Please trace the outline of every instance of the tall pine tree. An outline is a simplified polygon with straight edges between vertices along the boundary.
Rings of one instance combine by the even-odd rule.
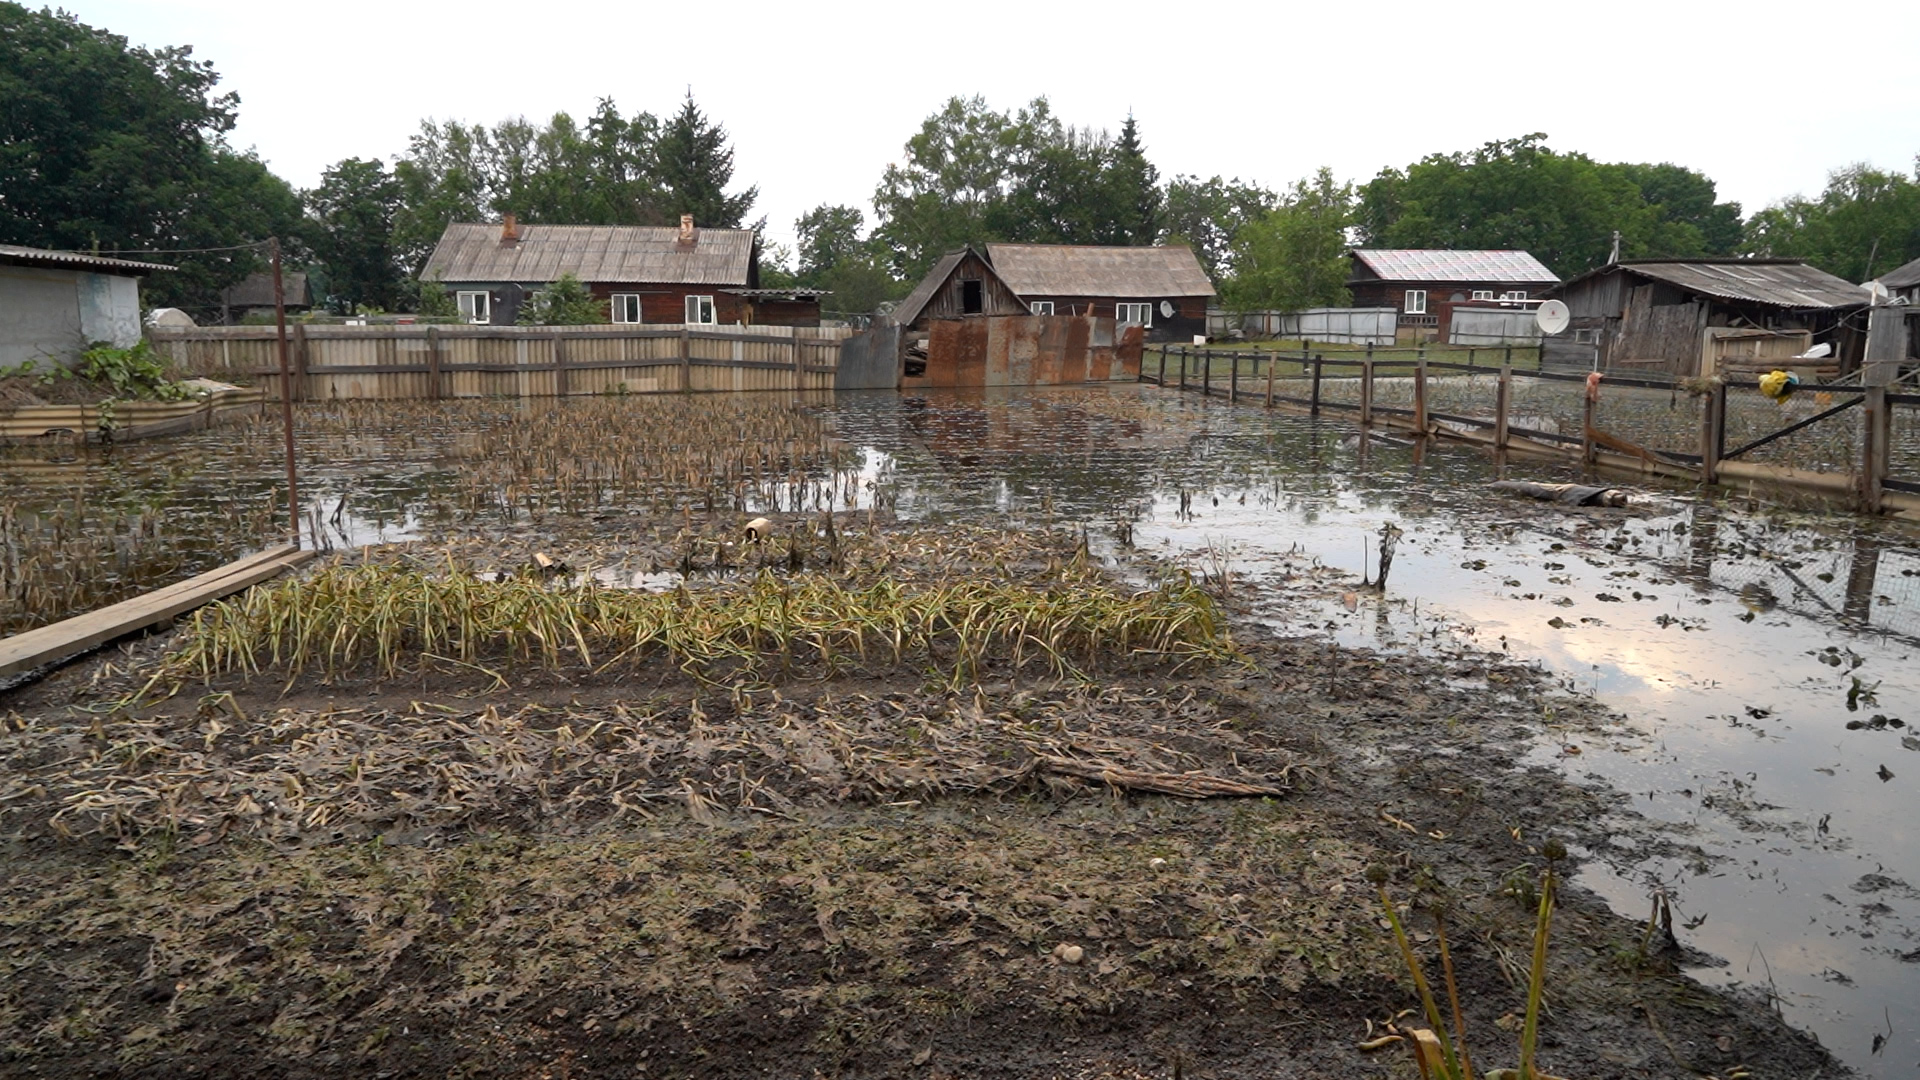
[[[1160,239],[1164,222],[1164,195],[1158,180],[1158,171],[1145,155],[1135,118],[1129,112],[1118,140],[1114,143],[1107,177],[1113,214],[1117,220],[1119,234],[1112,242],[1136,246],[1152,245]]]
[[[758,196],[757,185],[731,196],[725,193],[734,171],[734,152],[728,145],[724,127],[709,121],[695,104],[690,92],[678,114],[661,131],[657,146],[658,176],[671,217],[691,213],[699,226],[738,228]]]

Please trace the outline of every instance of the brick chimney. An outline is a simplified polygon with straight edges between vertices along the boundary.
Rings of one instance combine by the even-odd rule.
[[[504,245],[517,243],[520,237],[515,213],[506,213],[503,217],[503,221],[500,242]]]
[[[695,243],[695,230],[693,214],[682,214],[680,218],[680,226],[677,243],[682,247],[692,247]]]

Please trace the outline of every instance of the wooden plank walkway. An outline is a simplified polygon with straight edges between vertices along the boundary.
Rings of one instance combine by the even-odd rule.
[[[128,634],[162,624],[186,612],[242,590],[310,560],[316,552],[283,544],[170,586],[75,617],[0,639],[0,678],[6,678],[67,659]]]

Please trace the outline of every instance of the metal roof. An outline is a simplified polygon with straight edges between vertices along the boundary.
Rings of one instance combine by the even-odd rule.
[[[1560,278],[1526,251],[1509,250],[1377,249],[1356,249],[1350,254],[1368,267],[1380,280],[1414,282],[1470,282],[1557,283]]]
[[[692,246],[680,246],[678,227],[627,226],[519,225],[517,242],[502,243],[502,225],[450,223],[422,271],[422,277],[453,283],[504,282],[545,283],[570,273],[583,282],[747,285],[754,236],[750,230],[698,228]]]
[[[1068,296],[1134,298],[1213,296],[1216,290],[1189,248],[1182,246],[1144,247],[989,243],[986,256],[1003,281],[1017,296]]]
[[[1877,279],[1888,289],[1904,289],[1920,284],[1920,258],[1901,266]]]
[[[1688,291],[1725,300],[1754,303],[1790,309],[1825,309],[1864,306],[1870,298],[1862,287],[1796,260],[1745,259],[1711,259],[1679,261],[1625,261],[1615,265],[1626,272],[1667,283]],[[1603,267],[1599,272],[1615,268]]]
[[[743,289],[729,290],[735,295],[752,298],[786,297],[800,299],[816,298],[832,294],[830,290],[807,288],[769,288]]]
[[[105,272],[129,271],[134,275],[143,275],[155,270],[173,270],[178,268],[170,265],[13,245],[0,244],[0,263]]]

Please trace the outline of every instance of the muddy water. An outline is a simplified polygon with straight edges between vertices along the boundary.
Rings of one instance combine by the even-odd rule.
[[[1534,660],[1625,716],[1617,731],[1562,731],[1543,716],[1538,763],[1632,796],[1611,848],[1593,853],[1581,880],[1629,915],[1643,916],[1655,888],[1671,897],[1681,940],[1721,962],[1697,972],[1704,980],[1756,986],[1867,1076],[1913,1076],[1920,1063],[1920,731],[1920,588],[1920,541],[1897,528],[1841,516],[1702,501],[1690,488],[1635,486],[1636,504],[1624,510],[1565,510],[1487,492],[1503,470],[1479,450],[1358,439],[1352,425],[1225,406],[1143,387],[932,395],[857,394],[807,404],[848,443],[860,503],[882,502],[908,518],[1079,522],[1099,547],[1130,542],[1243,588],[1260,579],[1335,582],[1321,600],[1270,602],[1263,613],[1276,634],[1326,636],[1387,651],[1493,649]],[[0,495],[24,512],[50,511],[82,485],[96,499],[164,515],[125,584],[157,584],[272,541],[277,519],[260,513],[281,491],[274,433],[223,429],[102,455],[0,462]],[[526,410],[483,401],[396,412],[391,431],[303,439],[302,467],[309,514],[338,546],[531,526],[510,508],[456,504],[460,441],[491,424],[527,421]],[[1337,581],[1376,572],[1381,526],[1401,529],[1384,601]],[[817,487],[748,494],[753,511],[810,504]],[[1515,462],[1505,475],[1540,480],[1574,479],[1557,466]],[[591,512],[602,523],[636,507],[607,503]],[[538,409],[538,419],[565,422],[569,402]]]

